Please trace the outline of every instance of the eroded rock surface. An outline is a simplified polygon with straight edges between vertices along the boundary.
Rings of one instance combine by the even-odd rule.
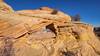
[[[5,4],[4,2],[0,0],[0,56],[100,56],[100,42],[96,36],[95,35],[93,31],[93,26],[80,22],[72,22],[70,16],[60,11],[55,10],[47,7],[43,7],[35,10],[28,10],[14,11],[10,6],[6,5]],[[7,9],[1,9],[3,8],[9,8]]]

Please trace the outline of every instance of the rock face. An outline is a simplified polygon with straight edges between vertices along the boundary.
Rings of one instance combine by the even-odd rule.
[[[29,10],[15,11],[9,6],[8,5],[2,6],[2,5],[6,4],[2,1],[0,1],[1,2],[0,5],[0,56],[100,56],[100,42],[96,36],[95,35],[93,31],[93,26],[89,25],[90,24],[85,24],[81,22],[72,22],[70,16],[60,11],[55,10],[47,7],[43,7],[39,9],[33,10]],[[9,8],[5,10],[3,10],[1,9],[4,8]]]
[[[97,36],[100,37],[100,27],[94,27],[94,31]]]

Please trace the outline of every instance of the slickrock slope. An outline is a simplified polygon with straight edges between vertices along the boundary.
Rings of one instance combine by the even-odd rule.
[[[47,7],[41,7],[40,9],[32,10],[27,10],[15,11],[9,6],[7,4],[6,6],[4,2],[0,0],[0,56],[100,56],[100,42],[96,36],[95,35],[93,31],[93,29],[94,27],[88,24],[87,24],[80,22],[72,22],[70,16],[60,11],[55,10]]]

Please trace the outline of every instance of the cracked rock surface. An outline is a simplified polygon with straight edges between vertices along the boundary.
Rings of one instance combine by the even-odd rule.
[[[71,21],[71,20],[70,16],[60,11],[52,9],[53,8],[44,7],[38,8],[40,9],[32,10],[28,10],[14,11],[11,7],[1,0],[0,1],[0,56],[100,56],[100,42],[99,40],[94,33],[93,30],[94,27],[91,25],[76,21],[75,22]]]

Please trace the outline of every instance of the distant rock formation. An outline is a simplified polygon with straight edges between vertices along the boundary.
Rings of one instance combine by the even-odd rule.
[[[0,56],[100,56],[100,42],[96,35],[94,33],[94,27],[91,25],[83,23],[79,21],[72,21],[71,17],[68,15],[60,11],[56,10],[46,7],[42,7],[38,9],[34,10],[28,10],[14,11],[10,6],[6,5],[3,4],[6,4],[2,1],[0,1]],[[9,9],[4,9],[7,8]]]
[[[100,27],[94,27],[94,31],[96,35],[100,37]]]

